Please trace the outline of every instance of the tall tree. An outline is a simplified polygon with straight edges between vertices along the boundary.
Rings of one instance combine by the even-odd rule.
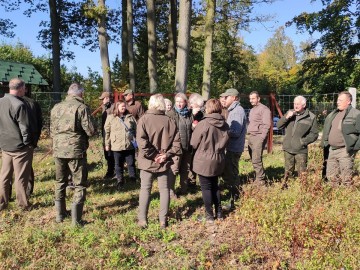
[[[259,69],[262,74],[269,80],[272,89],[269,89],[269,91],[275,91],[279,93],[286,91],[289,92],[288,86],[290,88],[289,79],[291,79],[291,84],[295,85],[293,75],[295,75],[291,70],[296,67],[296,58],[295,47],[292,41],[289,37],[285,35],[284,27],[280,27],[275,33],[273,37],[269,39],[267,43],[263,52],[259,56],[259,62],[260,64]]]
[[[127,34],[128,32],[127,39],[127,48],[129,67],[129,77],[130,89],[135,92],[136,88],[135,81],[135,62],[134,55],[133,34],[133,13],[132,0],[127,0]]]
[[[103,91],[110,92],[112,91],[111,86],[111,75],[109,58],[108,45],[108,37],[106,29],[106,18],[107,10],[105,4],[105,0],[98,0],[98,8],[99,12],[98,21],[98,26],[100,54],[101,62],[102,66],[103,82]]]
[[[121,0],[121,5],[122,9],[121,14],[122,21],[121,32],[121,60],[122,58],[121,65],[122,65],[121,72],[121,79],[124,84],[126,84],[128,80],[129,69],[129,65],[128,60],[129,62],[128,51],[128,36],[127,19],[128,21],[127,12],[127,8],[128,4],[127,0]]]
[[[155,0],[148,0],[146,1],[147,5],[147,16],[148,50],[148,65],[149,83],[150,93],[152,93],[156,92],[157,88],[157,61],[156,26],[156,17]]]
[[[190,43],[190,30],[191,8],[191,0],[180,0],[179,11],[179,28],[177,42],[177,54],[176,63],[175,86],[175,92],[181,92],[186,93],[187,89],[188,63],[188,59]]]
[[[293,19],[289,24],[295,24],[301,32],[306,31],[311,34],[315,33],[319,33],[319,38],[313,40],[305,51],[319,51],[318,57],[308,59],[303,62],[303,70],[301,74],[303,78],[302,83],[308,83],[310,87],[314,91],[329,92],[340,91],[349,86],[359,87],[358,82],[353,80],[359,76],[353,76],[358,70],[358,58],[360,51],[360,5],[358,0],[321,0],[324,8],[318,12],[308,13],[303,13]]]
[[[168,64],[170,69],[174,69],[175,67],[176,46],[176,42],[177,24],[177,1],[175,0],[169,0],[169,7],[168,28],[168,48],[167,52]]]
[[[60,27],[60,19],[58,13],[58,8],[56,0],[49,0],[50,16],[51,39],[52,49],[51,48],[52,54],[52,61],[53,77],[53,81],[54,101],[60,101],[61,99],[60,90],[61,92],[61,71],[60,67],[61,65],[60,60],[61,56]],[[62,5],[62,1],[58,0],[60,8]]]
[[[213,42],[214,26],[215,10],[216,0],[207,0],[206,14],[205,23],[205,37],[204,60],[203,78],[202,89],[202,95],[207,101],[210,97],[210,92],[211,74],[212,54]]]

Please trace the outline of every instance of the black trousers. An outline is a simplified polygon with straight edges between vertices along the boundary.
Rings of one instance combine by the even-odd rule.
[[[207,217],[213,217],[214,215],[212,206],[214,205],[215,211],[216,213],[221,210],[220,196],[220,192],[218,184],[218,176],[208,177],[200,175],[198,175],[202,193],[202,195],[205,207]]]
[[[129,177],[134,178],[136,177],[135,164],[135,150],[124,150],[122,151],[113,151],[114,158],[115,164],[115,168],[116,176],[118,180],[123,178],[124,172],[124,164],[126,160],[128,171]]]

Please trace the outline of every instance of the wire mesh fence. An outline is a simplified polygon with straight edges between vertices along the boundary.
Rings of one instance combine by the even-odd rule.
[[[336,108],[336,102],[338,93],[328,93],[330,94],[308,95],[303,95],[307,100],[307,108],[317,116],[319,125],[322,126],[327,114],[331,111]],[[42,108],[44,123],[44,129],[48,130],[50,122],[50,111],[57,102],[54,98],[57,94],[61,96],[61,100],[65,99],[66,93],[62,92],[58,93],[50,92],[34,92],[31,97],[38,102]],[[293,102],[296,95],[277,95],[276,98],[278,104],[283,114],[284,113],[293,108]],[[86,92],[84,99],[86,104],[90,106],[91,110],[94,111],[100,106],[99,93]],[[246,95],[242,95],[240,101],[247,114],[252,107]],[[261,102],[270,108],[270,100],[269,96],[262,96]],[[147,104],[148,95],[137,98],[144,104]],[[279,117],[278,111],[274,110],[274,126],[276,126],[276,121]],[[100,113],[95,115],[95,119],[99,125],[100,123]],[[360,105],[360,100],[357,98],[357,104]],[[171,98],[168,95],[167,98]]]

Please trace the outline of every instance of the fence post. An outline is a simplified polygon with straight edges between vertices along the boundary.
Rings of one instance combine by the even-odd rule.
[[[348,90],[352,96],[352,104],[351,104],[353,108],[356,108],[356,99],[357,89],[353,87],[349,87]]]

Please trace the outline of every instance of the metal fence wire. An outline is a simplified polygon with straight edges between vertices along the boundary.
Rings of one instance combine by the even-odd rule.
[[[327,114],[331,111],[336,108],[336,102],[338,93],[328,93],[330,94],[308,95],[303,95],[307,100],[307,108],[317,116],[319,125],[322,126]],[[44,129],[49,129],[50,121],[50,111],[57,102],[54,99],[54,94],[59,94],[63,101],[67,94],[63,92],[58,93],[50,92],[32,92],[32,98],[38,102],[42,108],[44,123]],[[293,102],[296,95],[277,95],[276,99],[283,114],[284,113],[293,108]],[[96,93],[86,92],[84,99],[86,104],[90,106],[91,110],[94,111],[101,105],[101,101],[98,98],[100,94]],[[247,96],[242,96],[240,102],[247,113],[250,111],[251,107]],[[268,96],[262,96],[261,102],[269,107],[269,100]],[[99,113],[94,116],[98,126],[100,126],[101,120],[101,113]],[[147,104],[148,97],[143,96],[138,98],[144,105]],[[274,118],[278,118],[279,116],[276,110],[274,113]],[[359,99],[357,99],[357,105],[360,105]]]

